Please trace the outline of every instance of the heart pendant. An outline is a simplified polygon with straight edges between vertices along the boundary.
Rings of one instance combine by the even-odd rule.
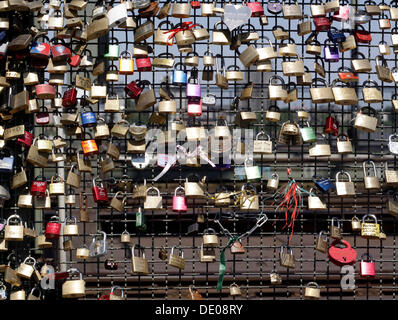
[[[237,5],[227,4],[224,8],[224,13],[223,20],[224,22],[227,26],[230,31],[231,31],[247,23],[250,18],[252,13],[251,9],[247,6]]]

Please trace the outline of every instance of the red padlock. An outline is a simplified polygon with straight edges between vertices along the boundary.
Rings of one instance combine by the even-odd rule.
[[[191,116],[201,116],[202,114],[202,100],[198,101],[200,102],[192,101],[188,102],[187,109],[188,115]]]
[[[53,38],[51,41],[54,45],[51,46],[51,50],[52,60],[55,61],[67,61],[70,57],[71,59],[71,51],[67,46],[66,48],[65,42],[61,39],[57,38]]]
[[[77,101],[77,92],[76,88],[72,87],[69,88],[71,89],[66,90],[63,95],[62,102],[62,106],[66,108],[72,107],[76,105]]]
[[[340,80],[344,82],[356,82],[360,79],[359,78],[350,68],[342,67],[338,69],[338,75]]]
[[[150,58],[149,57],[146,57],[142,58],[136,58],[136,61],[137,69],[139,72],[148,71],[152,71],[152,67]]]
[[[25,131],[24,136],[22,138],[18,138],[17,141],[17,143],[21,145],[26,147],[30,147],[32,144],[34,137],[35,136],[31,133],[27,131]]]
[[[347,265],[351,265],[354,264],[356,259],[357,253],[346,240],[335,240],[331,245],[328,252],[329,258],[331,262],[339,266]]]
[[[100,186],[97,186],[96,184],[96,180],[101,178],[97,177],[96,179],[94,176],[93,181],[93,185],[92,192],[94,200],[94,202],[99,203],[105,203],[109,202],[109,200],[106,188],[103,185],[102,180]]]
[[[372,257],[368,254],[364,254],[361,256],[360,269],[360,273],[361,277],[374,277],[375,275],[375,264],[373,261]],[[364,261],[364,257],[366,257],[369,259],[365,260]]]
[[[35,87],[36,97],[39,99],[54,99],[56,95],[55,88],[53,85],[47,84],[36,84]]]
[[[263,15],[264,15],[264,8],[263,8],[261,3],[256,1],[255,2],[251,2],[247,3],[247,6],[251,9],[252,15],[251,13],[251,17],[259,17]]]
[[[201,6],[200,2],[195,0],[196,1],[191,1],[190,3],[192,8],[195,9],[199,9]]]
[[[45,196],[47,187],[47,181],[45,177],[43,176],[37,176],[32,183],[30,191],[30,194],[34,196],[43,197]]]
[[[45,125],[49,123],[50,119],[50,115],[48,111],[47,107],[41,107],[40,110],[44,110],[39,112],[38,112],[35,117],[35,121],[37,125]]]
[[[363,26],[358,26],[356,27],[361,27],[362,29],[358,30],[357,28],[354,33],[355,40],[360,43],[369,43],[372,41],[372,37],[370,32],[363,29],[363,28]]]
[[[348,6],[340,6],[339,11],[333,15],[333,20],[338,21],[340,21],[345,20],[345,21],[349,20],[350,11],[350,7]]]
[[[74,55],[70,57],[68,61],[68,64],[73,67],[78,67],[80,64],[81,60],[81,56],[79,55]]]
[[[331,21],[326,17],[317,17],[313,19],[316,29],[316,31],[327,31],[329,30],[331,25]]]
[[[90,156],[96,154],[98,154],[98,147],[96,141],[93,139],[92,138],[91,134],[88,133],[90,137],[90,139],[81,141],[81,146],[85,157],[86,156]]]
[[[175,193],[173,197],[172,205],[173,211],[181,212],[185,212],[187,211],[187,207],[185,199],[185,195],[183,196],[177,196],[177,191],[180,189],[184,191],[185,194],[185,190],[182,186],[176,188]]]
[[[52,216],[46,226],[45,231],[45,235],[47,239],[57,239],[60,237],[60,233],[61,227],[60,218],[57,216]]]
[[[336,121],[332,116],[328,116],[326,120],[324,129],[324,133],[328,133],[333,135],[336,136],[338,135],[338,126]]]
[[[124,89],[126,94],[130,97],[136,99],[139,97],[143,90],[143,88],[139,86],[139,81],[138,83],[135,81],[133,81],[126,85]]]

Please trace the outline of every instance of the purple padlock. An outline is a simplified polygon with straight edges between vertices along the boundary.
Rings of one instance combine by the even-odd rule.
[[[324,58],[326,62],[338,62],[339,60],[339,51],[337,46],[335,45],[326,45],[326,42],[330,41],[328,39],[325,43],[324,52]]]
[[[186,95],[189,100],[190,101],[194,102],[195,101],[199,101],[201,98],[201,89],[198,78],[198,72],[197,68],[192,68],[191,72],[191,76],[189,77],[186,89]]]

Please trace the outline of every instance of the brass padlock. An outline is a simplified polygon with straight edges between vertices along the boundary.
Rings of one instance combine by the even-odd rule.
[[[346,154],[353,153],[352,143],[347,134],[342,133],[337,136],[337,149],[339,154]]]
[[[282,40],[287,39],[289,38],[289,34],[283,27],[278,25],[273,27],[272,32],[276,40]]]
[[[215,248],[213,247],[204,247],[202,242],[200,252],[200,261],[203,262],[209,263],[214,262],[214,261],[216,258]]]
[[[259,154],[272,154],[272,151],[273,147],[271,139],[269,135],[264,133],[263,131],[262,131],[257,134],[255,139],[253,143],[253,152]],[[262,135],[266,135],[264,136],[268,137],[268,140],[259,140],[259,137]]]
[[[312,157],[330,157],[331,155],[331,150],[330,145],[326,142],[326,138],[324,134],[318,134],[318,136],[322,136],[321,137],[324,142],[320,143],[319,144],[317,140],[309,149],[309,156]]]
[[[218,238],[214,229],[210,228],[203,230],[203,245],[206,246],[218,246]]]
[[[329,226],[330,236],[331,238],[339,240],[342,239],[342,231],[340,227],[340,221],[335,217],[333,217]],[[336,223],[338,225],[335,225],[335,221]]]
[[[210,35],[208,31],[203,25],[199,24],[195,25],[199,27],[200,28],[193,29],[193,34],[196,40],[196,41],[200,41],[209,39],[210,37]],[[204,5],[204,3],[201,4]]]
[[[230,295],[233,296],[239,296],[241,295],[241,291],[239,287],[236,283],[232,283],[229,288],[230,290]]]
[[[254,211],[258,211],[259,209],[259,197],[256,193],[256,189],[254,185],[250,184],[243,184],[241,190],[242,194],[239,198],[239,203],[242,210]]]
[[[372,68],[370,64],[370,61],[367,59],[365,57],[362,53],[358,52],[352,56],[352,66],[354,71],[358,73],[364,73],[371,72]],[[357,58],[360,57],[361,59]]]
[[[127,230],[124,230],[121,235],[121,237],[120,242],[123,243],[130,243],[131,239],[131,237]]]
[[[383,101],[382,93],[381,92],[378,85],[375,81],[369,80],[367,81],[366,81],[362,84],[363,88],[362,87],[363,98],[364,102],[369,103],[379,103]]]
[[[89,250],[85,244],[84,243],[83,247],[77,248],[76,253],[76,258],[82,260],[88,259],[89,257]]]
[[[167,45],[170,41],[169,39],[170,33],[167,33],[167,30],[171,30],[174,29],[174,25],[170,22],[168,21],[164,21],[160,23],[159,24],[154,36],[154,43],[158,45]],[[169,28],[167,29],[162,30],[161,27],[164,25],[169,26]]]
[[[30,279],[32,276],[35,269],[36,261],[37,260],[30,256],[28,256],[20,265],[16,271],[17,275],[18,276],[26,279]]]
[[[351,224],[353,232],[354,231],[360,231],[361,229],[361,222],[357,216],[354,216],[351,220]]]
[[[385,178],[385,181],[388,186],[398,186],[398,171],[394,170],[389,170],[387,160],[385,163],[385,170],[384,174]]]
[[[17,206],[20,208],[32,208],[33,206],[33,196],[29,193],[27,194],[20,194],[18,197],[18,201]]]
[[[361,231],[361,237],[362,237],[366,239],[379,239],[380,235],[380,225],[378,224],[376,216],[372,214],[367,214],[362,218]],[[368,217],[373,219],[373,222],[365,222]]]
[[[302,18],[301,17],[298,26],[297,24],[298,30],[297,34],[300,36],[303,36],[312,32],[312,26],[311,21],[308,16],[309,15],[303,15]]]
[[[377,128],[378,119],[376,117],[377,114],[375,109],[371,107],[362,107],[358,113],[357,113],[354,124],[354,127],[358,129],[362,130],[366,132],[375,132]],[[369,110],[369,115],[364,114],[364,110]],[[374,116],[370,116],[370,113],[373,113]]]
[[[147,259],[145,257],[145,252],[143,247],[134,244],[132,248],[131,247],[132,255],[132,259],[131,257],[132,263],[132,273],[141,274],[149,274],[149,268]],[[134,250],[135,250],[136,246],[140,254],[137,256],[135,256]]]
[[[72,186],[72,187],[77,189],[80,188],[81,180],[81,175],[78,174],[73,171],[75,166],[76,165],[72,165],[68,173],[67,179],[66,180],[66,184]]]
[[[322,231],[321,231],[318,236],[315,248],[318,251],[323,253],[327,253],[328,247],[328,238],[326,234],[325,239],[321,236],[326,232]]]
[[[7,241],[23,241],[24,239],[24,227],[22,221],[22,220],[19,215],[14,214],[9,217],[8,216],[6,227],[5,225],[5,230],[4,239]],[[13,225],[11,224],[11,220],[16,220],[18,224],[17,225]]]
[[[219,21],[213,26],[212,39],[212,44],[217,45],[231,45],[231,36],[230,32],[226,27],[225,23],[221,21]],[[222,28],[221,30],[217,30],[218,26],[221,26]]]
[[[293,39],[291,38],[286,39],[282,40],[278,51],[278,55],[284,57],[291,57],[298,56],[297,49],[297,47]],[[287,40],[289,41],[285,45],[284,41]]]
[[[275,105],[270,105],[268,108],[265,116],[266,120],[270,121],[271,122],[276,122],[280,121],[281,114],[280,111],[279,107]]]
[[[195,41],[196,40],[193,31],[190,29],[186,30],[180,31],[175,35],[175,39],[178,46],[188,46],[192,45]],[[176,28],[180,27],[182,25],[181,23],[176,25]],[[190,49],[189,52],[192,52]]]
[[[259,54],[255,46],[251,45],[249,45],[238,57],[239,59],[245,67],[249,67],[250,65],[255,63],[258,59],[259,58]]]
[[[63,235],[66,236],[76,236],[79,234],[78,229],[77,221],[76,217],[72,216],[71,217],[67,217],[65,220],[65,224],[63,228]]]
[[[104,118],[98,118],[97,120],[97,124],[95,130],[95,139],[102,139],[107,138],[111,135],[110,134],[109,128]]]
[[[156,102],[156,99],[155,92],[150,82],[146,80],[142,81],[140,81],[140,84],[145,85],[143,86],[148,85],[148,90],[142,92],[140,95],[136,104],[136,110],[138,111],[142,111],[153,106]]]
[[[120,191],[118,191],[114,196],[111,201],[110,206],[112,208],[119,212],[123,212],[124,211],[124,207],[127,199],[126,195],[122,194],[124,193]],[[120,195],[124,196],[123,197],[121,200],[117,197]]]
[[[57,175],[51,177],[51,181],[49,185],[49,191],[50,195],[64,195],[65,193],[65,184],[63,178],[57,174]]]
[[[336,192],[338,196],[351,196],[355,195],[355,188],[354,184],[351,180],[351,177],[349,173],[345,171],[339,171],[336,175]],[[347,176],[348,178],[348,183],[347,181],[341,182],[343,181],[339,181],[339,178],[340,174],[343,174]]]
[[[301,8],[296,0],[294,4],[285,4],[285,1],[283,1],[282,9],[283,13],[283,17],[286,19],[301,19],[302,17],[302,13]]]
[[[284,62],[282,62],[282,64],[283,74],[286,76],[303,76],[305,72],[303,59],[302,61],[300,57],[301,56],[297,56],[297,60],[292,62],[290,61],[285,61],[285,57],[283,58]]]
[[[268,89],[269,89],[269,99],[273,101],[280,100],[286,100],[287,96],[287,92],[284,80],[279,76],[274,76],[270,77]],[[281,84],[274,84],[277,79]]]
[[[85,282],[83,278],[82,274],[78,269],[72,268],[68,270],[67,271],[69,275],[69,276],[73,276],[74,272],[75,273],[79,274],[79,279],[77,280],[67,280],[63,283],[62,288],[62,297],[65,298],[81,298],[85,296]]]
[[[120,120],[112,127],[111,131],[111,135],[117,137],[121,138],[125,138],[128,132],[130,124],[129,123],[127,120]]]
[[[364,161],[363,164],[364,179],[365,189],[370,190],[375,190],[380,189],[380,184],[379,180],[377,176],[375,163],[373,161],[369,160],[368,161]],[[373,176],[367,175],[367,164],[369,164],[372,166],[373,170]]]
[[[281,276],[277,273],[276,272],[272,272],[271,274],[270,272],[270,281],[272,285],[275,285],[282,284],[282,280]]]
[[[172,17],[181,18],[189,18],[190,16],[190,12],[191,6],[188,2],[184,3],[177,3],[175,0],[172,5],[171,11],[171,15]]]
[[[124,289],[122,287],[118,286],[113,286],[110,293],[109,300],[125,300],[128,298],[125,295]],[[115,291],[116,290],[120,290],[120,295],[116,294]]]
[[[146,194],[146,198],[144,202],[144,209],[147,210],[159,210],[163,208],[162,203],[162,197],[158,188],[154,187],[151,187],[147,189]],[[156,195],[149,195],[149,193],[152,189],[153,190],[156,192]]]
[[[185,263],[183,251],[180,249],[182,254],[179,256],[174,254],[174,247],[175,249],[174,245],[171,249],[171,252],[169,256],[168,264],[181,270],[184,270],[185,268]]]
[[[310,188],[310,193],[308,197],[308,209],[311,210],[327,210],[327,206],[326,205],[317,194],[316,190],[314,188]]]
[[[393,79],[391,71],[388,67],[387,62],[383,56],[382,55],[378,55],[375,59],[376,63],[376,69],[379,80],[390,83],[393,82]]]
[[[293,253],[292,248],[291,248],[287,246],[281,246],[281,249],[279,255],[280,261],[280,265],[287,268],[291,268],[294,269],[295,267],[295,259]],[[286,248],[286,250],[283,249]],[[288,253],[287,251],[288,249]]]
[[[306,285],[305,292],[305,297],[309,299],[319,299],[320,297],[320,289],[319,285],[315,282],[310,282]]]
[[[358,104],[358,98],[355,89],[356,88],[350,87],[348,83],[345,83],[338,79],[337,79],[332,82],[332,89],[334,97],[335,103],[339,105],[353,105]],[[337,84],[341,84],[338,87]]]

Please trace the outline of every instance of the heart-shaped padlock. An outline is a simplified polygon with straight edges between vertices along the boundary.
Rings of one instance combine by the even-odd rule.
[[[351,265],[354,264],[356,259],[357,253],[346,240],[335,240],[331,245],[329,249],[329,258],[331,262],[339,266],[347,265]]]

